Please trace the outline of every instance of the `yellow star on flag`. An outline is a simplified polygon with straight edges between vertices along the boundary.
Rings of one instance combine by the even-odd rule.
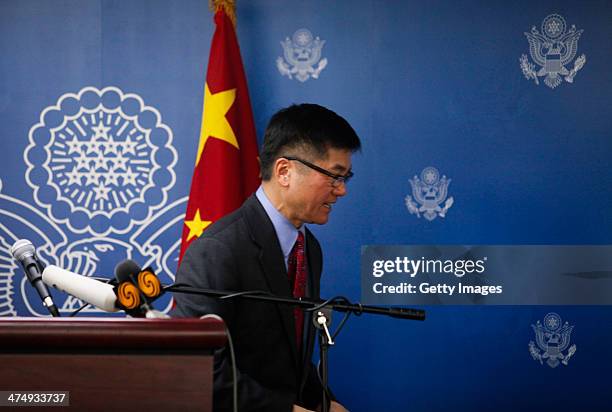
[[[196,162],[196,167],[199,162],[206,143],[209,137],[216,138],[225,141],[239,149],[239,146],[236,137],[232,128],[226,117],[227,113],[235,101],[236,95],[236,89],[230,89],[213,94],[210,91],[207,83],[205,86],[205,92],[202,123],[201,127],[200,138]]]
[[[187,239],[187,241],[195,237],[199,237],[203,232],[212,222],[210,221],[203,221],[200,216],[200,212],[198,208],[192,221],[185,220],[185,224],[189,229],[189,233]]]

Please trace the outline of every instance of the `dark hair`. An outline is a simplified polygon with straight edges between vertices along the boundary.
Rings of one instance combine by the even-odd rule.
[[[316,104],[300,104],[284,108],[273,115],[266,129],[260,157],[262,180],[267,181],[272,177],[272,167],[277,158],[287,155],[296,155],[290,150],[298,149],[320,159],[326,155],[329,148],[344,149],[354,152],[360,149],[361,145],[359,138],[354,130],[346,120],[331,110]]]

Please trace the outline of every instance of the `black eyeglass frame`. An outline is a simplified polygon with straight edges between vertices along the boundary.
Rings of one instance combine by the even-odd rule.
[[[310,168],[329,177],[333,179],[332,182],[332,187],[339,187],[343,183],[346,185],[355,174],[351,171],[344,175],[335,174],[314,164],[300,158],[292,156],[282,156],[282,158],[292,161],[297,161]]]

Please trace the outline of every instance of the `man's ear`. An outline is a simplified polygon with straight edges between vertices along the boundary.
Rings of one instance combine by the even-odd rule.
[[[289,185],[290,178],[292,170],[292,166],[289,160],[284,158],[280,158],[275,161],[273,168],[273,177],[277,182],[280,186],[285,187]]]

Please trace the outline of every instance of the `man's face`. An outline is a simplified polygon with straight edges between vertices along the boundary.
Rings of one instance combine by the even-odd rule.
[[[304,223],[326,224],[336,201],[347,193],[345,183],[339,183],[336,187],[332,186],[332,178],[297,161],[291,161],[292,165],[291,182],[288,189],[286,200],[288,208],[289,220],[297,227]],[[334,174],[341,175],[347,174],[351,168],[351,152],[347,150],[330,148],[327,152],[327,156],[322,159],[315,159],[308,157],[302,158],[313,164]]]

